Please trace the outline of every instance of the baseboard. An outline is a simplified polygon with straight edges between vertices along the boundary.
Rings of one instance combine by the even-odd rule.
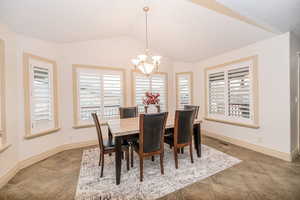
[[[206,136],[221,140],[232,144],[246,148],[254,151],[258,152],[274,157],[287,161],[291,162],[293,159],[292,155],[289,153],[281,152],[276,150],[261,146],[253,144],[240,140],[229,137],[214,133],[206,131],[207,130],[201,130],[202,134]]]
[[[0,188],[7,184],[10,179],[12,178],[22,169],[32,165],[49,157],[66,150],[81,148],[91,146],[99,144],[97,140],[92,140],[90,141],[83,142],[68,144],[62,145],[42,153],[31,157],[27,159],[20,161],[10,170],[4,175],[1,177],[0,178]]]
[[[11,179],[16,175],[19,170],[19,168],[18,163],[16,166],[11,169],[4,175],[0,178],[0,188],[1,188],[8,183],[10,179]]]

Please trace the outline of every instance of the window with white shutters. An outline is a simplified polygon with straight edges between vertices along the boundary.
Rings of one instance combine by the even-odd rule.
[[[121,69],[110,70],[105,68],[97,67],[79,66],[74,68],[77,76],[77,85],[76,89],[77,93],[77,107],[76,126],[87,125],[92,124],[92,113],[97,113],[102,120],[117,118],[119,117],[119,107],[123,106],[124,95],[123,94],[123,81],[124,71]]]
[[[26,138],[30,138],[58,131],[57,104],[56,63],[52,61],[39,57],[28,54],[24,54],[24,71],[26,83],[25,88],[25,108],[26,130]]]
[[[225,76],[224,72],[219,72],[217,73],[213,73],[209,75],[209,83],[208,87],[209,93],[209,113],[212,114],[217,114],[224,115],[225,113]]]
[[[206,100],[207,104],[206,115],[207,119],[211,119],[224,122],[230,122],[231,124],[244,125],[251,127],[258,127],[257,106],[257,87],[258,85],[256,75],[256,70],[257,57],[251,57],[227,64],[221,65],[220,66],[206,69],[207,91],[207,95]]]
[[[160,95],[159,100],[160,98],[160,103],[161,111],[167,111],[168,109],[167,100],[168,96],[167,87],[167,74],[164,73],[154,74],[150,76],[147,76],[140,73],[134,72],[134,76],[135,80],[134,81],[135,94],[134,101],[135,99],[135,104],[138,106],[139,112],[144,112],[144,108],[143,99],[145,98],[145,94],[146,92],[159,93]]]
[[[192,93],[193,91],[192,84],[193,79],[192,78],[192,73],[186,72],[184,73],[177,73],[176,76],[176,83],[177,101],[177,108],[179,109],[183,109],[184,107],[184,105],[188,105],[192,104],[192,100],[193,98]]]

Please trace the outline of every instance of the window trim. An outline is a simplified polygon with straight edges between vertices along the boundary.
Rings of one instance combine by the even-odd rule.
[[[6,93],[5,89],[6,89],[5,70],[5,44],[4,40],[0,39],[0,86],[1,94],[2,94],[0,98],[1,98],[1,121],[0,121],[2,130],[1,128],[0,130],[1,140],[0,149],[6,149],[7,140],[6,131]]]
[[[80,125],[78,118],[78,114],[79,112],[78,107],[79,103],[78,98],[78,78],[77,69],[90,70],[102,70],[117,71],[122,73],[123,78],[122,82],[123,86],[123,103],[125,107],[127,104],[126,78],[126,69],[122,68],[112,67],[99,66],[93,65],[73,64],[72,66],[72,70],[73,90],[73,127],[74,129],[78,129],[94,127],[95,125],[91,123],[92,124],[88,124]],[[106,122],[102,122],[101,125],[106,125]]]
[[[190,86],[191,88],[190,89],[191,95],[190,93],[191,97],[191,104],[195,103],[194,102],[194,91],[193,93],[194,87],[193,72],[178,72],[174,75],[176,76],[175,82],[176,81],[176,108],[179,108],[179,101],[180,103],[179,98],[179,77],[182,75],[189,75],[190,77],[190,83],[191,81]]]
[[[24,95],[25,123],[25,139],[30,139],[42,136],[49,134],[54,133],[60,130],[59,124],[58,103],[58,85],[57,70],[57,66],[56,62],[48,59],[31,54],[27,53],[23,53],[24,79]],[[48,63],[52,65],[53,67],[53,112],[54,128],[53,128],[33,134],[32,135],[31,126],[31,118],[30,91],[30,83],[31,85],[30,78],[31,74],[30,73],[30,59],[36,60],[42,62]]]
[[[232,61],[221,64],[214,66],[205,68],[204,70],[204,74],[205,78],[204,77],[205,95],[205,120],[223,123],[250,128],[254,128],[257,129],[260,127],[259,124],[259,93],[258,72],[258,57],[259,56],[255,55],[253,56],[247,57]],[[252,62],[252,66],[250,69],[250,74],[252,74],[251,81],[251,87],[253,112],[253,123],[245,123],[227,120],[222,120],[214,118],[209,117],[208,112],[208,72],[212,70],[215,70],[223,68],[229,65],[232,65],[237,64],[242,62]]]
[[[131,76],[132,82],[131,80],[132,92],[132,105],[136,105],[136,84],[135,73],[142,74],[144,74],[138,70],[133,69],[132,71],[131,69]],[[166,72],[156,72],[152,74],[165,75],[166,77],[166,87],[165,85],[167,94],[166,97],[166,107],[168,112],[169,108],[169,90],[168,73]]]

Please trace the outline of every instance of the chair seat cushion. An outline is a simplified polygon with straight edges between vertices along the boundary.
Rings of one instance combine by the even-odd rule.
[[[108,151],[106,150],[111,150],[111,151],[115,150],[115,142],[112,140],[113,141],[109,140],[105,140],[107,141],[103,141],[104,147],[105,150]],[[126,150],[127,152],[128,148],[128,145],[122,145],[122,149],[123,151]]]
[[[167,134],[164,138],[164,142],[168,144],[173,145],[174,143],[174,138],[172,134],[168,135]]]

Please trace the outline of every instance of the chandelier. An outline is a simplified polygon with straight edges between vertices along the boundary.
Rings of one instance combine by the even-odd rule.
[[[160,64],[161,56],[152,56],[149,47],[149,43],[148,24],[148,13],[150,9],[149,7],[144,7],[143,10],[145,12],[146,26],[145,34],[146,32],[146,46],[145,53],[141,55],[138,55],[137,58],[133,59],[132,58],[132,63],[134,66],[135,70],[137,69],[148,76],[153,73],[156,72],[158,72],[158,68]]]

